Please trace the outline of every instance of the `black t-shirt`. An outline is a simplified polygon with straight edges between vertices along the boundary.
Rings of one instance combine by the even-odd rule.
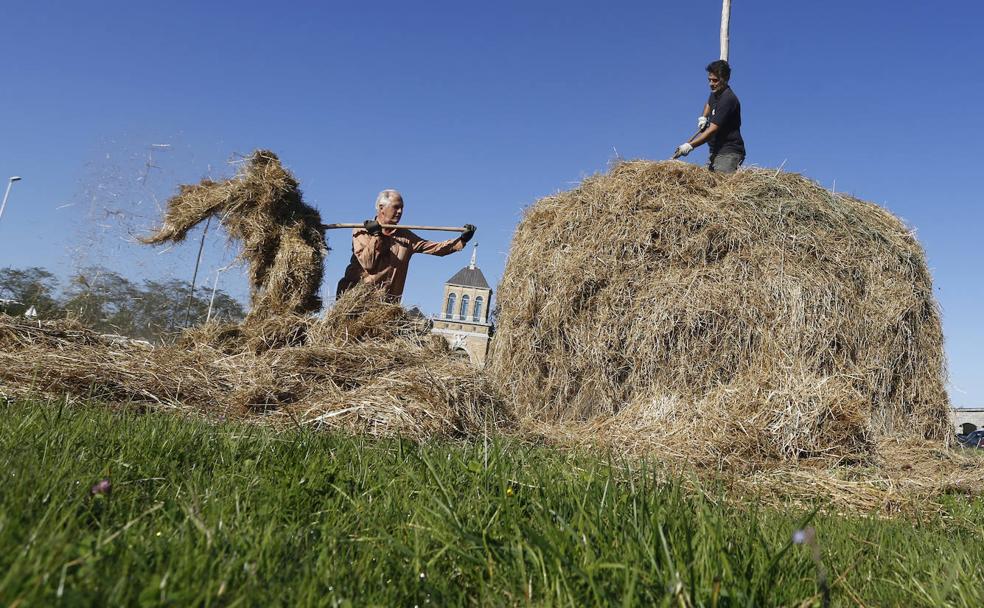
[[[718,126],[718,130],[709,142],[711,153],[731,153],[745,155],[745,148],[743,139],[740,132],[741,120],[741,107],[738,99],[729,86],[719,93],[711,93],[707,103],[711,109],[710,122]]]

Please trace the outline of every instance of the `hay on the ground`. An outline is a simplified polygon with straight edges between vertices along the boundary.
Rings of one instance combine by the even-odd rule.
[[[189,330],[175,344],[154,347],[136,342],[107,339],[74,324],[62,322],[38,323],[0,315],[0,393],[7,397],[70,397],[142,407],[182,410],[212,417],[238,418],[274,425],[310,425],[376,435],[401,435],[422,439],[483,433],[501,426],[506,420],[487,380],[477,369],[452,357],[444,341],[430,335],[428,326],[410,317],[402,307],[383,301],[381,294],[365,286],[346,293],[323,319],[306,316],[271,317],[240,326],[209,324]]]
[[[303,314],[320,310],[322,302],[318,295],[323,277],[326,245],[319,212],[303,202],[298,182],[282,165],[276,154],[267,150],[257,150],[247,157],[234,178],[218,182],[205,179],[200,184],[180,186],[179,193],[168,200],[162,225],[155,233],[141,240],[149,245],[183,241],[190,230],[213,215],[217,215],[231,239],[242,244],[240,259],[247,263],[251,290],[251,317],[264,317],[288,314]]]
[[[878,437],[903,436],[944,440],[951,434],[940,319],[924,254],[910,230],[879,206],[827,190],[798,175],[755,169],[724,176],[678,162],[625,162],[572,190],[542,199],[529,208],[516,231],[498,297],[498,326],[490,357],[490,371],[521,419],[528,424],[590,422],[586,429],[706,462],[815,457],[857,458],[869,456]]]
[[[694,459],[695,453],[687,444],[668,442],[654,445],[652,438],[600,421],[594,423],[574,422],[536,423],[527,419],[522,422],[525,433],[546,443],[564,448],[616,454],[627,459],[636,470],[654,471],[683,481],[690,491],[707,495],[708,488],[723,490],[725,499],[743,504],[759,504],[781,509],[800,508],[868,515],[930,519],[952,512],[953,504],[960,499],[975,500],[984,493],[984,468],[979,450],[943,445],[940,441],[914,438],[883,437],[873,441],[870,452],[864,460],[846,461],[822,457],[791,460],[735,459],[712,464]]]

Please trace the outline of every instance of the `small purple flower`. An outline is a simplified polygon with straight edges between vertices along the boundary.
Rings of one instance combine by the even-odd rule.
[[[92,495],[109,495],[112,489],[111,483],[109,479],[103,479],[98,482],[92,486],[91,491]]]

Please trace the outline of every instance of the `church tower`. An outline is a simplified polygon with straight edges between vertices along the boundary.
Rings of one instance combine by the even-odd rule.
[[[466,356],[473,365],[484,366],[492,331],[489,319],[492,291],[484,275],[477,265],[477,245],[476,243],[469,265],[459,271],[444,284],[444,295],[441,312],[434,316],[433,333],[442,336],[449,344],[451,349],[462,357]]]

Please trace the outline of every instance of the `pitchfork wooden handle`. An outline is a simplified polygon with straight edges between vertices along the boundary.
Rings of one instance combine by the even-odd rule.
[[[416,225],[404,225],[380,224],[380,228],[388,229],[403,228],[411,230],[425,230],[438,231],[465,232],[467,228],[461,227],[438,226]],[[321,224],[322,229],[364,228],[364,224],[360,223],[334,223],[330,224]]]

